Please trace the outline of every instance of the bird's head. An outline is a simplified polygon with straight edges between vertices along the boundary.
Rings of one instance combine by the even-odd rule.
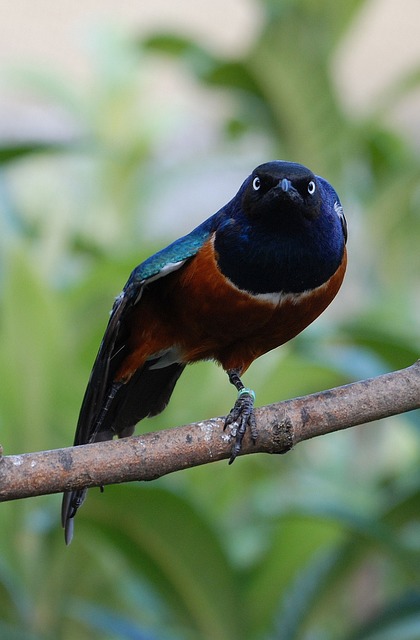
[[[337,202],[336,211],[338,215],[338,207],[342,210],[338,197],[331,185],[304,166],[298,163],[278,161],[272,161],[258,166],[247,179],[243,186],[242,209],[249,220],[254,223],[261,222],[264,226],[286,228],[299,228],[303,224],[317,220],[322,214],[327,203],[332,208]],[[344,216],[342,216],[343,232],[345,223]]]
[[[214,245],[220,270],[237,287],[253,293],[281,292],[296,293],[316,288],[326,282],[342,263],[347,236],[347,227],[342,207],[337,193],[327,181],[300,164],[281,161],[272,161],[258,166],[245,181],[236,195],[218,214]]]

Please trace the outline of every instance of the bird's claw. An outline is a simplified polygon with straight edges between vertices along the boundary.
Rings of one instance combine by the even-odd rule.
[[[228,464],[232,464],[241,450],[243,438],[247,428],[249,428],[252,441],[255,443],[257,438],[257,431],[256,420],[254,410],[254,403],[255,395],[251,390],[243,389],[239,394],[234,406],[225,419],[224,429],[229,427],[232,435],[235,439]]]

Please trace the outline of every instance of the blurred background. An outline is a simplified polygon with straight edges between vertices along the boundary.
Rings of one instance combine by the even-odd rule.
[[[232,197],[255,165],[276,157],[301,162],[330,181],[340,194],[349,224],[349,271],[339,296],[323,317],[293,342],[255,362],[245,377],[262,405],[411,365],[419,356],[420,270],[420,6],[416,0],[246,0],[60,1],[0,0],[0,440],[7,455],[71,445],[81,400],[112,303],[135,265],[209,216]],[[74,543],[66,549],[59,523],[60,496],[48,496],[0,505],[0,636],[8,640],[172,640],[195,639],[414,640],[420,638],[420,412],[413,413],[304,443],[285,457],[248,456],[229,468],[225,462],[181,472],[146,485],[132,484],[91,491],[77,519]],[[227,413],[234,401],[234,392],[220,368],[206,362],[189,368],[179,382],[170,405],[162,415],[141,425],[142,431],[169,427]]]

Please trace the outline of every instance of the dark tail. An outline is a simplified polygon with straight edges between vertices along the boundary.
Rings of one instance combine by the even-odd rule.
[[[174,363],[162,368],[155,368],[158,358],[149,361],[135,373],[127,383],[114,383],[111,387],[101,410],[96,412],[98,416],[95,427],[85,424],[85,418],[90,419],[92,414],[89,400],[90,394],[89,383],[82,406],[74,444],[77,445],[113,439],[114,436],[123,437],[132,435],[136,424],[143,418],[159,414],[167,405],[177,381],[184,369],[184,364]],[[88,489],[79,489],[64,493],[62,504],[62,524],[65,530],[65,539],[67,545],[73,538],[74,518],[86,495]]]

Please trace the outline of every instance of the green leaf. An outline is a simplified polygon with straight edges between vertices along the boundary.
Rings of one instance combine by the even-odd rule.
[[[295,580],[291,581],[282,599],[279,610],[275,617],[275,624],[273,638],[282,638],[286,640],[297,640],[301,638],[310,616],[320,597],[328,587],[331,578],[331,574],[340,558],[340,548],[336,546],[329,546],[322,549],[311,558],[309,562],[298,571]]]
[[[74,616],[82,621],[86,622],[90,627],[99,631],[105,634],[115,636],[122,640],[165,640],[165,635],[157,635],[151,631],[141,629],[140,626],[115,611],[110,611],[109,608],[101,607],[87,604],[84,600],[75,602],[74,611]]]
[[[169,55],[183,59],[192,72],[200,78],[206,77],[214,68],[218,63],[217,58],[212,55],[208,50],[194,42],[194,40],[184,37],[167,33],[161,33],[149,37],[142,41],[140,46],[142,50],[151,51],[157,53]]]
[[[238,617],[238,587],[234,573],[225,556],[216,535],[196,509],[179,497],[158,487],[138,486],[108,487],[104,496],[91,493],[80,520],[84,519],[76,537],[86,535],[86,521],[91,529],[89,535],[102,536],[118,547],[121,553],[127,555],[127,562],[142,574],[147,576],[170,604],[174,618],[181,624],[191,628],[197,637],[234,639],[242,637],[242,614]]]
[[[68,149],[68,145],[64,143],[57,143],[41,141],[36,142],[10,143],[8,144],[4,143],[0,144],[0,165],[9,163],[35,154],[54,153],[61,152]]]
[[[393,333],[385,328],[380,327],[378,323],[374,328],[371,322],[347,324],[344,328],[345,332],[350,339],[352,344],[358,345],[365,348],[377,355],[388,365],[389,369],[399,369],[407,367],[414,363],[420,355],[420,347],[416,344],[415,337],[411,338],[409,334],[403,335],[395,332]]]
[[[252,613],[252,623],[250,637],[257,637],[257,632],[262,628],[268,631],[272,623],[274,617],[280,606],[284,606],[290,587],[305,568],[313,562],[313,557],[328,546],[332,549],[336,548],[337,543],[344,539],[342,532],[335,522],[320,518],[314,518],[291,514],[280,517],[273,533],[271,544],[267,547],[264,555],[249,575],[246,609]],[[305,616],[312,605],[308,600]],[[301,603],[300,608],[301,615],[304,615],[303,609],[305,605]],[[255,602],[259,602],[258,607],[252,606]]]
[[[420,636],[420,593],[416,592],[410,592],[397,599],[386,603],[386,606],[379,611],[371,620],[349,635],[345,640],[417,640]]]

